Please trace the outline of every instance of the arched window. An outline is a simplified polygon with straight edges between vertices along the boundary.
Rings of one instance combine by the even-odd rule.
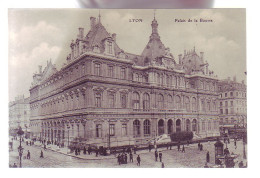
[[[197,107],[196,98],[194,96],[192,99],[192,111],[197,111]]]
[[[133,133],[135,137],[139,137],[140,135],[140,121],[139,120],[135,120],[133,123]]]
[[[181,109],[181,100],[180,96],[176,96],[176,109]]]
[[[197,123],[196,119],[193,119],[192,124],[192,131],[195,132],[197,131]]]
[[[158,104],[157,104],[159,109],[163,109],[164,108],[163,103],[164,105],[164,99],[162,94],[159,94],[158,97],[158,102],[157,100]]]
[[[140,98],[138,93],[136,92],[134,92],[133,95],[133,109],[140,109]]]
[[[164,134],[164,120],[160,119],[158,123],[158,134],[160,135]]]
[[[145,93],[143,96],[143,109],[145,110],[149,110],[150,108],[150,99],[149,94]]]
[[[113,93],[109,93],[108,96],[108,102],[109,108],[114,108],[115,106],[115,94]]]
[[[168,106],[166,107],[170,108],[168,109],[173,108],[173,97],[171,95],[167,95],[167,104]]]
[[[176,132],[180,132],[181,130],[181,121],[182,120],[178,119],[176,121]]]
[[[210,107],[211,104],[209,99],[207,102],[207,111],[210,111],[211,109],[211,105]]]
[[[190,131],[190,120],[188,118],[186,121],[186,131]]]
[[[170,118],[167,123],[168,129],[168,134],[171,134],[173,131],[173,122]]]
[[[202,121],[202,131],[205,131],[205,121]]]
[[[190,101],[189,97],[185,97],[185,107],[186,111],[190,111]]]
[[[150,129],[150,121],[149,120],[145,120],[144,123],[144,136],[149,136],[151,134]]]
[[[212,126],[211,121],[209,121],[208,124],[208,130],[211,130]]]

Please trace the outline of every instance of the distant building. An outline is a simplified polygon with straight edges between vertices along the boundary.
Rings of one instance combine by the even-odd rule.
[[[232,81],[229,77],[227,80],[223,80],[219,81],[218,85],[219,95],[219,101],[218,105],[219,107],[219,111],[220,127],[226,128],[233,127],[246,127],[247,121],[247,89],[245,84],[243,80],[241,84],[236,81],[236,77],[235,76],[233,80]]]
[[[141,55],[127,53],[118,46],[116,34],[109,34],[101,22],[101,18],[90,17],[90,29],[85,37],[83,28],[79,28],[78,38],[70,44],[71,52],[68,56],[66,64],[58,71],[50,60],[43,71],[39,67],[39,72],[33,76],[34,80],[30,89],[31,127],[32,135],[40,139],[51,140],[67,144],[67,141],[82,141],[86,143],[107,146],[129,145],[146,143],[153,138],[159,135],[183,131],[192,131],[195,137],[219,136],[219,130],[217,102],[218,97],[217,88],[217,79],[213,72],[208,69],[209,64],[205,62],[203,53],[197,54],[195,48],[178,56],[178,63],[175,59],[169,48],[165,47],[159,36],[157,19],[153,18],[150,38]]]
[[[9,105],[9,129],[11,133],[13,129],[14,130],[18,129],[18,127],[22,127],[22,128],[25,132],[26,130],[29,131],[30,119],[30,110],[29,97],[27,98],[24,97],[24,95],[20,96],[15,97],[15,101],[10,102]]]

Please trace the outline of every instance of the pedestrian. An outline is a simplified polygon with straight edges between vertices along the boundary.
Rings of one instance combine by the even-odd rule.
[[[77,157],[78,153],[78,150],[76,148],[75,150],[75,154]]]
[[[90,156],[91,152],[91,147],[89,145],[88,149],[88,153]]]
[[[127,154],[125,154],[125,164],[127,164]]]
[[[96,157],[98,157],[98,149],[96,149]]]
[[[80,155],[80,151],[81,151],[79,147],[78,149],[78,155]]]
[[[155,149],[155,161],[157,161],[158,157],[158,153]]]
[[[27,158],[28,159],[30,159],[30,151],[28,149]]]
[[[198,142],[198,150],[200,150],[200,142]]]
[[[180,146],[179,142],[177,146],[178,150],[179,152],[180,150]]]
[[[133,155],[130,151],[130,156],[129,154],[130,158],[130,162],[133,162]]]
[[[206,155],[206,160],[208,164],[210,161],[210,159],[209,150]]]
[[[121,155],[119,154],[118,153],[117,160],[117,161],[120,166],[121,162],[121,158],[120,160]]]
[[[203,146],[204,145],[200,144],[200,151],[203,151]]]
[[[13,165],[13,168],[17,168],[17,166],[15,162]]]
[[[185,152],[185,148],[183,143],[182,152],[186,153]]]
[[[236,150],[237,147],[236,140],[234,140],[234,144]]]
[[[170,142],[170,150],[172,150],[172,144]]]
[[[86,155],[86,150],[85,145],[83,149],[83,154]]]
[[[151,148],[152,150],[151,145],[150,143],[148,147],[149,148],[149,152],[151,152]]]
[[[161,167],[164,168],[165,167],[163,162],[162,161]]]
[[[240,169],[241,168],[244,168],[243,161],[240,161],[238,165]]]
[[[141,159],[139,155],[137,157],[137,166],[140,166]]]
[[[159,152],[159,157],[161,163],[162,161],[162,152]]]
[[[46,144],[44,144],[44,150],[46,150]]]
[[[44,158],[43,153],[43,151],[41,149],[40,158]]]

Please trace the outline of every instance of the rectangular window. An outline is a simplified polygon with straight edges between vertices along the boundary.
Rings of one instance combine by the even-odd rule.
[[[126,68],[122,67],[120,70],[120,78],[122,79],[126,79]]]
[[[96,63],[94,65],[94,74],[98,76],[101,76],[101,73],[100,64]]]
[[[223,105],[223,103],[221,101],[220,104],[221,108]]]
[[[225,101],[225,105],[227,108],[228,104],[228,101]]]
[[[110,136],[115,136],[115,124],[109,124],[109,132]]]
[[[227,97],[227,93],[225,93],[225,97]]]
[[[220,109],[220,114],[223,114],[223,109]]]
[[[233,101],[230,101],[231,106],[233,106]]]
[[[230,96],[233,97],[233,92],[230,92]]]
[[[127,136],[127,124],[122,124],[122,136]]]
[[[225,114],[228,114],[228,109],[226,109],[225,112]]]
[[[115,106],[115,98],[113,93],[110,93],[108,96],[108,104],[110,108],[114,108]]]
[[[112,66],[108,66],[108,77],[112,77],[110,78],[114,77],[114,67]]]
[[[102,131],[101,133],[102,129],[102,125],[101,124],[97,124],[96,127],[96,137],[100,137],[98,138],[102,137]]]
[[[101,94],[99,93],[95,95],[95,106],[97,107],[101,107]]]
[[[121,96],[121,106],[122,108],[126,108],[127,106],[126,107],[127,101],[126,100],[126,96],[127,95],[123,94]]]

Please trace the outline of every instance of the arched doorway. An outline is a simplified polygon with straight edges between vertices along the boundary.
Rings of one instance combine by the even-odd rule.
[[[190,120],[188,118],[186,121],[186,131],[190,131]]]
[[[170,120],[168,120],[167,127],[168,125],[168,129],[166,130],[168,130],[168,134],[171,134],[173,131],[173,122],[170,118]]]
[[[192,124],[192,131],[195,132],[197,131],[197,123],[196,119],[193,119]]]
[[[176,121],[176,132],[180,132],[181,130],[181,121],[182,120],[178,119]]]
[[[164,134],[164,122],[161,118],[158,123],[158,134],[160,135]]]

